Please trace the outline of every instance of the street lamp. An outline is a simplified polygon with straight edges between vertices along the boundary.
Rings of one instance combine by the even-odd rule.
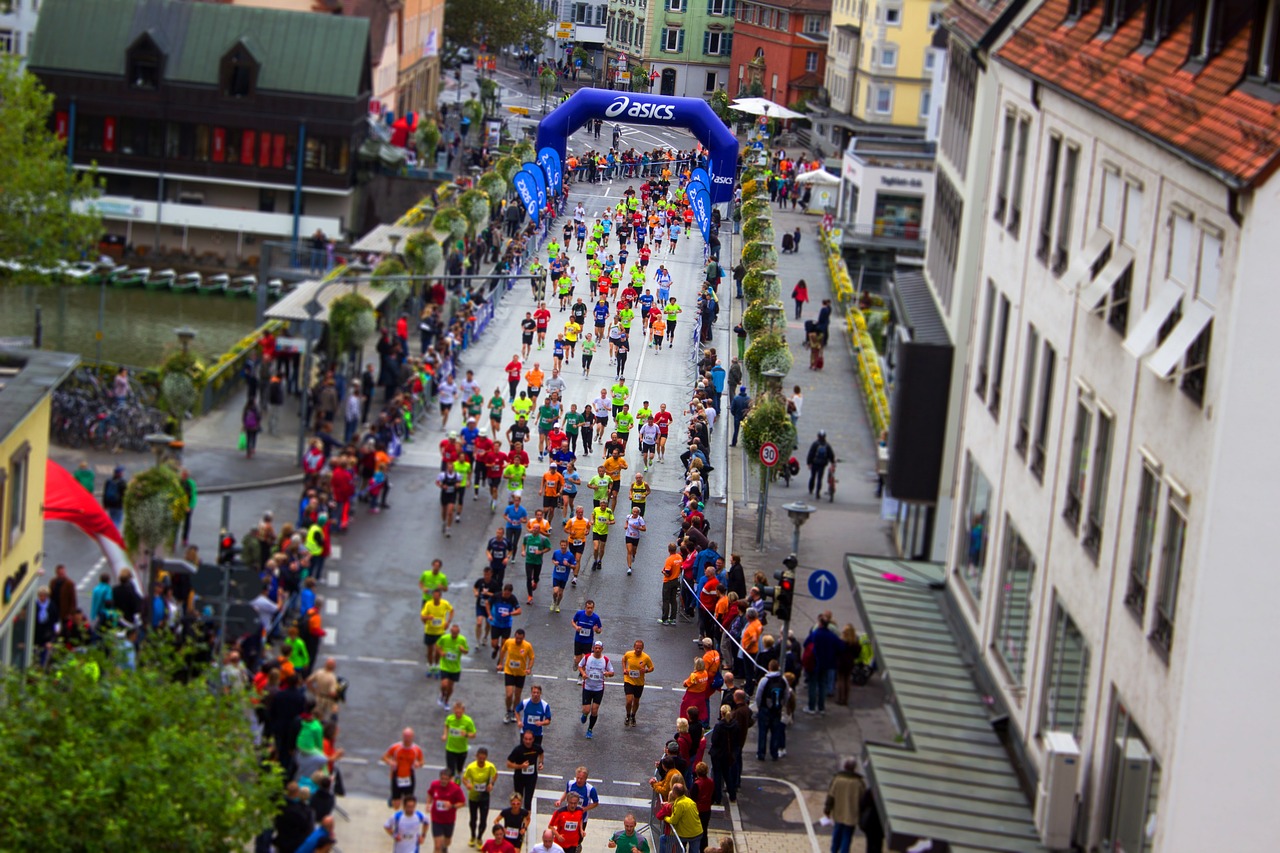
[[[179,339],[184,356],[189,353],[189,347],[191,343],[197,336],[197,331],[191,327],[185,326],[174,329],[174,333]]]
[[[785,326],[784,309],[782,305],[777,303],[768,303],[763,306],[763,309],[766,313],[770,333],[776,333],[780,321]],[[780,378],[786,375],[779,373]]]
[[[793,525],[792,553],[799,553],[800,528],[805,524],[811,514],[815,512],[817,508],[802,501],[797,501],[783,505]]]
[[[802,501],[797,501],[783,505],[793,525],[792,553],[782,561],[786,569],[774,574],[779,583],[779,600],[783,602],[783,627],[784,659],[789,646],[790,625],[798,562],[797,555],[799,551],[800,529],[805,523],[816,508]]]
[[[157,468],[163,463],[165,452],[171,445],[175,438],[167,433],[160,432],[148,434],[144,439],[150,446],[155,458],[154,464]]]

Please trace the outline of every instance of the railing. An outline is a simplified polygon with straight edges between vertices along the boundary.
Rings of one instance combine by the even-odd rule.
[[[273,320],[256,329],[220,358],[207,374],[194,414],[198,415],[212,410],[237,393],[240,387],[239,374],[246,359],[256,350],[259,340],[266,331],[277,331],[284,327],[284,322]]]
[[[922,249],[927,236],[927,231],[914,224],[879,223],[871,225],[841,224],[842,241],[862,244],[904,244]]]

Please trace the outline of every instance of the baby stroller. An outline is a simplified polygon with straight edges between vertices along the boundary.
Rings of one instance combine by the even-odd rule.
[[[792,253],[795,251],[793,235],[789,233],[783,235],[781,243],[782,245],[782,253]]]

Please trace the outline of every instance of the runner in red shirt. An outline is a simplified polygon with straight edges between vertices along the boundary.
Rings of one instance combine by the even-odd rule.
[[[658,412],[653,413],[653,421],[659,428],[659,433],[657,441],[657,446],[658,462],[665,462],[665,449],[668,437],[670,425],[672,421],[672,415],[667,410],[666,404],[662,403]]]
[[[523,448],[523,443],[516,443],[506,454],[506,460],[507,464],[517,463],[527,468],[529,464],[530,458],[528,454]]]
[[[646,269],[650,259],[651,251],[647,242],[646,244],[639,249],[638,253],[640,265],[642,269]]]
[[[491,512],[496,511],[498,495],[498,490],[502,482],[502,474],[507,462],[507,455],[501,452],[501,441],[493,441],[490,449],[480,455],[477,461],[483,471],[483,476],[487,479],[491,498]]]
[[[447,437],[440,442],[440,450],[442,459],[441,466],[443,470],[447,464],[458,460],[462,454],[462,446],[454,434]]]
[[[518,357],[513,355],[512,359],[505,367],[509,384],[510,402],[515,400],[519,384],[522,377],[523,367],[521,362]]]
[[[414,770],[423,766],[424,758],[422,750],[414,742],[414,732],[412,728],[404,728],[402,735],[402,739],[392,744],[383,755],[382,762],[390,766],[391,804],[394,809],[399,809],[402,797],[415,795],[415,777]]]
[[[629,305],[633,303],[639,295],[633,286],[629,285],[621,291],[621,300]]]
[[[540,350],[545,348],[545,339],[551,314],[545,302],[540,304],[539,308],[533,312],[533,318],[536,324],[537,343]]]
[[[566,804],[554,812],[550,822],[549,827],[555,835],[555,843],[560,845],[568,853],[578,853],[582,838],[582,825],[585,814],[580,805],[579,796],[576,792],[569,791],[566,796]]]
[[[447,848],[452,837],[457,818],[457,811],[466,805],[466,797],[461,786],[454,781],[452,770],[445,768],[440,771],[440,778],[431,784],[428,790],[428,797],[432,835],[435,840],[435,849],[439,851]]]
[[[597,288],[599,295],[603,298],[607,299],[612,285],[612,277],[607,273],[602,272],[597,281]]]
[[[504,838],[504,827],[500,824],[496,824],[492,827],[493,833],[493,838],[485,841],[481,847],[481,853],[517,853],[516,848]]]

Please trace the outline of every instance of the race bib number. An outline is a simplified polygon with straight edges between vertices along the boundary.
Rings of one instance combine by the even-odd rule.
[[[592,628],[588,626],[584,628],[583,627],[579,627],[577,632],[579,636],[586,638],[590,638],[592,634]]]
[[[443,617],[432,617],[431,621],[432,627],[442,627],[444,623]]]
[[[412,777],[400,777],[396,777],[396,782],[397,786],[402,788],[411,786],[413,783]]]
[[[505,830],[505,837],[508,839],[513,841],[519,838],[520,832],[519,828],[506,827]]]
[[[511,661],[508,661],[508,667],[513,674],[519,674],[523,672],[523,662],[518,660]]]
[[[542,717],[539,715],[531,715],[526,718],[527,725],[537,725],[542,721]]]
[[[536,773],[537,769],[535,764],[531,764],[521,769],[522,773],[526,775],[532,775]]]
[[[451,810],[452,804],[443,800],[437,800],[434,805],[434,809],[439,812],[446,812]]]
[[[466,732],[464,729],[457,727],[451,727],[449,730],[450,735],[454,737],[461,737],[465,736]]]
[[[455,652],[446,652],[445,656],[445,660],[452,663],[454,662],[458,662],[460,657],[459,653]]]
[[[564,825],[564,829],[569,832],[575,832],[578,828],[578,821],[565,821]]]
[[[637,679],[641,677],[641,671],[634,669],[628,670],[627,674],[629,678]]]

